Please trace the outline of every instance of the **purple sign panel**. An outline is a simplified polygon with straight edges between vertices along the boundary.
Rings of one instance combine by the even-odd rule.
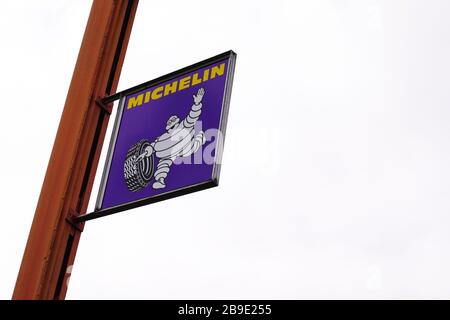
[[[221,157],[229,104],[236,54],[230,51],[126,91],[120,101],[96,206],[96,211],[112,211],[117,212],[218,185]]]

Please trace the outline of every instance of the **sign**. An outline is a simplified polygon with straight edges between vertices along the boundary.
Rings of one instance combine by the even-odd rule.
[[[236,54],[230,51],[125,91],[120,101],[94,214],[101,212],[108,214],[140,206],[208,188],[218,186],[221,160],[235,63]]]

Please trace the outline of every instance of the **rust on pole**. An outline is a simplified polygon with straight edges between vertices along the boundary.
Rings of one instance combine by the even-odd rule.
[[[98,99],[115,93],[139,0],[94,0],[76,64],[45,177],[13,294],[13,299],[64,299],[77,248],[84,225],[75,223],[73,217],[86,212],[97,166],[107,127],[111,106],[98,106]]]

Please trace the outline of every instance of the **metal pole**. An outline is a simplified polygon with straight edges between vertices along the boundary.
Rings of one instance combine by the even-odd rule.
[[[98,99],[115,93],[139,0],[94,0],[60,122],[24,254],[13,295],[13,299],[64,299],[70,275],[81,233],[84,227],[83,223],[76,223],[73,218],[86,212],[94,178],[109,118],[111,106],[104,106]]]

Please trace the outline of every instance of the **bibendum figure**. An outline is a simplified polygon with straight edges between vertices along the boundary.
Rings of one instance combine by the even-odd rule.
[[[136,160],[136,162],[140,161],[146,157],[150,157],[154,153],[159,160],[154,176],[156,181],[152,185],[154,189],[160,189],[166,186],[165,180],[176,157],[188,157],[194,153],[207,141],[204,132],[200,131],[197,134],[194,127],[201,114],[202,108],[202,100],[205,93],[204,88],[200,88],[195,96],[193,94],[193,104],[187,117],[182,121],[175,115],[169,118],[166,125],[166,132],[161,135],[152,143],[145,150]]]

